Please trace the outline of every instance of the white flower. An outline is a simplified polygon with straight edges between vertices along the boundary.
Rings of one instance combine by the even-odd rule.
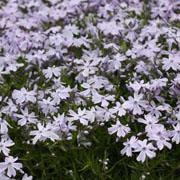
[[[108,129],[109,134],[112,134],[117,133],[117,135],[120,139],[120,137],[125,137],[130,131],[130,127],[129,129],[128,125],[122,125],[118,120],[115,125],[111,125],[113,126],[109,128]]]
[[[153,143],[147,143],[147,139],[146,139],[142,141],[140,140],[139,139],[137,145],[138,143],[138,145],[135,150],[135,152],[140,152],[138,156],[137,157],[137,161],[139,161],[144,162],[146,158],[147,157],[151,158],[150,159],[156,156],[156,153],[154,151],[157,149],[151,144]]]
[[[0,165],[0,174],[6,171],[7,169],[7,174],[9,177],[16,176],[16,171],[18,171],[22,173],[23,173],[22,169],[22,165],[21,163],[17,163],[15,162],[19,159],[17,158],[18,157],[14,158],[11,156],[5,158],[5,162],[1,162]]]

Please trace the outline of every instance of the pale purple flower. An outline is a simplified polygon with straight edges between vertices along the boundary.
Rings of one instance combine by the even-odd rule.
[[[43,72],[46,78],[49,79],[50,79],[54,76],[55,77],[59,77],[60,75],[61,69],[58,67],[48,67],[48,68],[43,70]]]
[[[130,127],[129,129],[128,125],[123,125],[119,122],[121,121],[117,121],[115,125],[111,125],[113,126],[109,128],[108,129],[109,134],[112,134],[117,133],[117,135],[120,139],[120,137],[125,137],[130,131]]]
[[[81,85],[85,90],[81,92],[80,93],[80,94],[86,97],[88,97],[94,93],[96,93],[96,86],[92,83],[84,83]]]
[[[32,180],[34,178],[31,176],[26,175],[28,174],[24,174],[22,178],[22,180]]]
[[[156,141],[156,144],[159,150],[161,150],[165,147],[168,147],[166,148],[171,149],[172,147],[171,143],[169,142],[170,140],[170,135],[166,130],[163,125],[159,124],[155,125],[154,125],[153,129],[150,129],[148,132],[149,139],[152,140]]]
[[[9,156],[5,158],[5,161],[0,163],[0,174],[6,171],[7,169],[7,174],[9,177],[13,177],[11,176],[15,177],[16,175],[16,171],[18,171],[22,173],[23,173],[22,168],[22,164],[20,163],[15,162],[19,159],[17,157],[15,158],[11,157],[13,156]]]
[[[93,123],[95,121],[97,114],[97,112],[95,108],[93,107],[89,110],[87,110],[85,114],[86,114],[85,117],[90,121],[88,122]]]
[[[66,121],[64,114],[60,115],[59,113],[56,118],[56,116],[53,117],[54,121],[53,124],[57,127],[57,131],[61,130],[60,131],[62,132],[67,133],[69,132],[69,128],[67,123],[67,119]]]
[[[116,99],[115,98],[114,95],[108,95],[104,96],[98,93],[93,93],[92,100],[94,104],[96,104],[100,103],[102,107],[107,107],[109,105],[109,101],[112,102]]]
[[[49,113],[53,113],[57,112],[57,108],[55,106],[55,102],[49,97],[46,99],[42,99],[42,101],[39,101],[39,104],[44,114],[47,115]]]
[[[142,141],[140,140],[138,140],[136,150],[135,148],[135,152],[139,152],[139,155],[137,157],[137,161],[139,161],[144,162],[148,156],[149,159],[150,157],[150,159],[155,157],[156,155],[156,153],[154,151],[157,149],[151,144],[153,143],[148,143],[147,139],[146,139]]]
[[[12,100],[9,100],[6,107],[5,105],[2,110],[2,113],[10,115],[10,116],[14,113],[18,111],[17,107],[16,106],[13,102]]]
[[[179,144],[180,142],[180,123],[177,123],[177,125],[172,127],[175,129],[172,131],[172,141],[175,142],[177,143],[175,144]]]
[[[56,90],[56,91],[52,93],[53,101],[57,104],[58,104],[63,100],[64,100],[70,97],[70,93],[71,91],[70,87],[61,87],[57,89]]]
[[[180,70],[180,57],[179,53],[175,54],[169,54],[169,58],[163,58],[163,63],[162,61],[163,65],[163,69],[167,71],[167,70],[172,69],[175,71],[176,71]]]
[[[152,130],[154,127],[154,125],[158,123],[158,119],[154,116],[150,115],[152,114],[146,114],[148,115],[144,115],[144,119],[140,118],[139,117],[138,122],[142,123],[146,125],[145,130],[146,128],[146,131]]]
[[[79,72],[82,72],[80,73],[84,76],[82,77],[89,77],[91,75],[95,74],[98,70],[99,69],[95,66],[97,66],[99,62],[98,59],[94,60],[91,60],[91,57],[85,56],[83,60],[79,60],[79,59],[75,61],[77,64],[77,68]]]
[[[108,122],[111,118],[115,118],[115,117],[108,107],[107,106],[105,107],[100,107],[96,106],[96,117],[98,118],[96,118],[98,122],[105,122],[103,121]]]
[[[0,142],[0,152],[1,152],[6,156],[8,156],[10,151],[9,147],[13,146],[15,143],[11,140],[9,139],[5,140],[7,139],[2,139]]]
[[[125,146],[121,151],[121,154],[124,155],[125,154],[129,157],[130,157],[134,154],[132,154],[133,150],[137,147],[137,143],[138,141],[136,137],[134,136],[133,135],[130,139],[126,139],[128,140],[122,144]]]
[[[47,139],[50,139],[52,141],[58,140],[59,138],[59,136],[52,131],[54,130],[52,130],[50,125],[47,125],[46,127],[39,123],[37,125],[38,130],[34,130],[30,132],[30,135],[35,137],[33,139],[33,144],[36,144],[38,140],[39,141],[43,141]]]
[[[134,91],[134,92],[138,93],[141,89],[145,87],[143,79],[141,82],[138,82],[136,81],[132,83],[130,81],[129,87],[133,89]]]
[[[37,117],[36,117],[34,112],[30,113],[29,112],[27,108],[26,107],[23,111],[21,108],[21,113],[23,114],[14,114],[18,119],[18,124],[22,126],[29,124],[32,124],[30,123],[35,124],[36,124],[38,120],[37,121]]]
[[[78,121],[82,124],[84,125],[88,125],[88,121],[86,113],[86,109],[85,108],[81,110],[81,108],[78,108],[78,112],[77,113],[71,110],[69,112],[70,119],[73,121]]]
[[[12,95],[13,99],[15,99],[18,104],[21,104],[25,102],[30,102],[35,103],[36,101],[36,93],[33,91],[28,91],[24,88],[20,89],[22,90],[14,90]]]
[[[143,94],[136,94],[135,92],[134,97],[134,98],[130,96],[127,101],[124,102],[122,106],[124,106],[122,107],[133,112],[134,115],[138,115],[136,114],[140,115],[143,114],[143,110],[142,109],[147,107],[147,101],[143,100]]]
[[[116,106],[115,106],[109,110],[111,111],[109,112],[113,112],[111,113],[116,114],[121,117],[122,115],[123,117],[126,113],[126,110],[124,109],[120,103],[121,102],[116,102]]]
[[[0,133],[3,134],[9,133],[8,132],[8,127],[10,127],[10,126],[7,121],[2,119],[1,117],[0,120]]]
[[[110,34],[115,35],[119,35],[121,31],[122,28],[121,27],[119,23],[118,25],[115,21],[111,21],[109,22],[103,22],[98,24],[98,28],[102,31],[104,31],[102,32],[106,35]]]

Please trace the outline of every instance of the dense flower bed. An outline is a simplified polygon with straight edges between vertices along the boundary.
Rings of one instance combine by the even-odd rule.
[[[27,175],[20,157],[11,154],[11,148],[17,146],[10,132],[17,128],[23,130],[24,142],[34,146],[39,143],[66,141],[71,141],[74,137],[80,146],[90,147],[92,142],[86,137],[95,128],[104,127],[110,136],[116,136],[116,142],[122,141],[124,147],[118,151],[122,156],[135,157],[137,161],[145,162],[145,160],[154,158],[165,148],[172,149],[172,144],[180,144],[180,56],[179,45],[180,41],[179,20],[179,5],[177,0],[154,0],[148,1],[130,0],[22,0],[8,0],[0,4],[0,109],[0,150],[1,154],[0,171],[0,179],[5,179],[20,177],[24,180],[32,180],[31,174]]]

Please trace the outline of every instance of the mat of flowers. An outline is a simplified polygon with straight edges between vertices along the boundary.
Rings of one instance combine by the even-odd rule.
[[[178,24],[180,17],[178,0],[154,0],[148,1],[132,0],[24,0],[9,0],[0,2],[0,151],[1,155],[0,170],[0,180],[15,178],[18,173],[23,180],[31,180],[33,177],[25,171],[20,157],[11,155],[11,149],[16,145],[10,132],[15,128],[22,129],[25,136],[25,142],[34,146],[39,143],[66,141],[71,141],[75,136],[79,146],[91,147],[91,143],[86,136],[95,128],[105,127],[109,136],[114,136],[117,142],[122,141],[123,148],[118,150],[122,156],[135,157],[137,161],[144,163],[146,159],[152,159],[165,148],[171,151],[172,145],[180,143],[180,53],[179,49],[180,41],[180,32]]]

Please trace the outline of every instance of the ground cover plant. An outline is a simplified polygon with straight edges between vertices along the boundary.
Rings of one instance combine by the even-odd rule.
[[[0,180],[20,179],[25,180],[67,180],[71,179],[78,180],[109,180],[130,179],[135,180],[154,179],[180,179],[180,150],[179,146],[180,140],[180,53],[179,48],[180,38],[179,23],[180,4],[178,0],[5,0],[0,2]]]

